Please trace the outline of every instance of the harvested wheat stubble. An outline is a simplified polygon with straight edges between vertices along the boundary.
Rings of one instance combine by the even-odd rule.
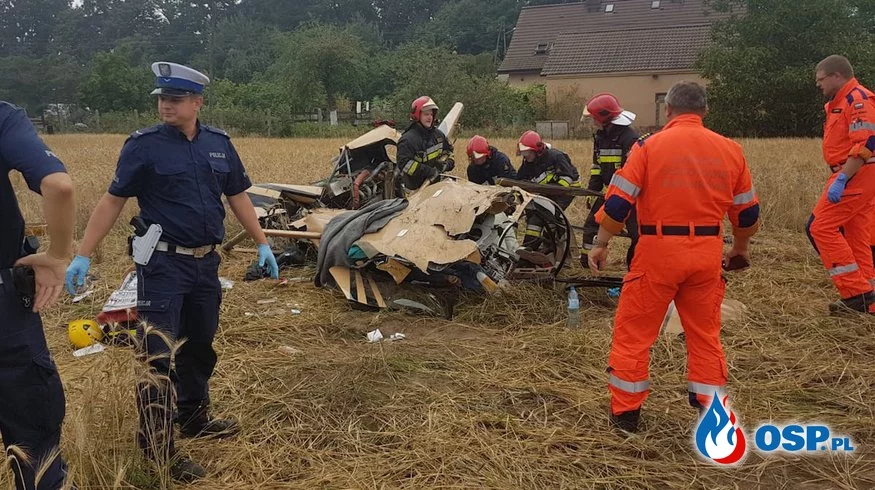
[[[835,294],[822,267],[800,231],[827,173],[818,162],[818,140],[764,140],[744,142],[764,209],[764,231],[754,239],[752,270],[730,276],[727,296],[748,306],[744,320],[725,325],[723,336],[730,372],[730,402],[752,446],[752,432],[761,422],[820,421],[853,438],[858,450],[847,456],[763,456],[751,451],[740,468],[716,468],[698,460],[691,442],[695,413],[687,404],[684,345],[680,339],[661,337],[653,348],[651,363],[652,393],[645,405],[643,433],[629,438],[607,429],[606,363],[614,305],[601,288],[582,291],[582,328],[574,332],[564,328],[564,290],[523,284],[495,297],[465,297],[453,322],[392,312],[366,313],[351,310],[339,294],[298,281],[277,289],[268,282],[245,283],[240,280],[252,255],[226,256],[220,273],[237,281],[224,296],[221,328],[215,343],[220,360],[211,387],[216,412],[240,417],[244,428],[237,438],[219,441],[183,441],[180,447],[206,466],[210,477],[190,488],[701,488],[875,488],[873,385],[875,378],[875,322],[865,317],[831,319],[823,313]],[[78,306],[66,302],[44,314],[49,341],[67,390],[68,409],[62,449],[81,488],[161,488],[134,448],[136,417],[133,401],[137,367],[128,348],[111,348],[99,355],[74,360],[62,324],[75,318],[93,316],[131,264],[123,255],[127,219],[121,219],[96,260],[97,292]],[[254,180],[305,183],[322,177],[342,140],[234,140]],[[71,169],[80,203],[79,232],[111,177],[123,136],[55,136],[47,141]],[[587,169],[591,147],[586,141],[559,141],[581,170]],[[364,334],[376,328],[408,335],[403,342],[367,344]],[[302,313],[267,316],[259,313],[290,302]],[[620,273],[625,241],[617,239],[610,266]],[[570,211],[573,222],[582,223],[586,211],[579,199]],[[38,217],[37,200],[23,199],[28,217]],[[496,145],[512,155],[514,140],[498,140]],[[255,305],[260,298],[277,298],[277,304]],[[286,346],[301,351],[292,357],[281,349]],[[1,472],[0,485],[9,484],[9,473]],[[313,275],[306,270],[289,273],[292,277]],[[229,235],[240,228],[229,219]]]

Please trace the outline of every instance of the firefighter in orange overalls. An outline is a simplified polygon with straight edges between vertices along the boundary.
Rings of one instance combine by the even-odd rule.
[[[596,215],[600,228],[589,257],[589,266],[596,272],[602,270],[607,258],[608,239],[621,231],[633,207],[637,210],[640,238],[629,273],[625,276],[616,316],[608,365],[612,425],[631,432],[638,430],[640,409],[649,392],[648,372],[650,348],[657,337],[669,303],[673,300],[683,321],[688,357],[689,403],[700,410],[708,406],[715,392],[721,392],[727,380],[727,367],[720,339],[720,311],[725,288],[720,265],[742,263],[741,269],[749,264],[748,249],[750,238],[759,227],[759,206],[747,164],[740,145],[704,127],[702,119],[707,109],[705,88],[693,82],[680,82],[671,88],[666,97],[666,114],[669,121],[663,130],[636,143],[625,165],[613,175],[604,206]],[[724,257],[723,250],[722,218],[728,213],[733,228],[734,246]]]
[[[807,227],[808,234],[842,299],[828,306],[831,313],[850,311],[875,314],[875,294],[872,289],[875,278],[870,236],[873,223],[873,200],[875,196],[875,152],[875,94],[859,84],[854,75],[852,66],[845,57],[833,55],[826,58],[817,65],[815,73],[816,84],[829,99],[825,107],[826,113],[823,143],[823,156],[832,173],[813,211]]]

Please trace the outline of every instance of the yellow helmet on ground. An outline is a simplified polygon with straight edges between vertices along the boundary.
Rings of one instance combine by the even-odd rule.
[[[71,343],[78,349],[87,347],[103,339],[104,333],[97,323],[92,320],[83,319],[71,321],[68,325],[68,336]]]

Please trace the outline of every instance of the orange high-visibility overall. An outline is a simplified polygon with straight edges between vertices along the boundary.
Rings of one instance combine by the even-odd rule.
[[[875,94],[859,84],[856,79],[850,79],[826,106],[826,120],[824,127],[823,156],[833,173],[827,182],[809,220],[808,233],[841,297],[845,299],[872,291],[869,279],[875,279],[871,246],[870,231],[875,223],[875,210],[872,206],[875,193],[875,154]],[[848,182],[840,202],[832,203],[827,200],[826,192],[849,157],[860,157],[867,162]]]
[[[637,208],[640,239],[630,271],[625,277],[614,325],[614,332],[608,364],[612,411],[615,415],[640,408],[649,393],[649,350],[657,337],[669,303],[674,300],[684,326],[688,357],[688,387],[691,405],[707,406],[715,391],[721,389],[727,381],[727,368],[720,338],[720,312],[725,289],[721,268],[723,252],[722,219],[728,213],[735,236],[751,236],[759,228],[759,204],[741,147],[733,141],[705,128],[699,115],[686,114],[675,117],[661,131],[634,146],[625,166],[616,173],[609,187],[604,206],[597,216],[600,225],[613,233],[619,232],[633,204]]]

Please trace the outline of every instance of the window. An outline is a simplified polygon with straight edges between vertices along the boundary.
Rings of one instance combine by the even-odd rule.
[[[612,13],[614,10],[614,4],[612,3],[610,3],[605,6],[605,12],[608,13]]]
[[[658,127],[662,127],[665,123],[665,101],[666,93],[657,93],[655,96],[656,116],[655,120]]]
[[[535,54],[543,54],[547,53],[549,46],[547,43],[539,43],[536,48],[535,52],[537,53]]]
[[[656,9],[660,8],[660,0],[652,0],[651,5],[651,7],[652,9]]]

